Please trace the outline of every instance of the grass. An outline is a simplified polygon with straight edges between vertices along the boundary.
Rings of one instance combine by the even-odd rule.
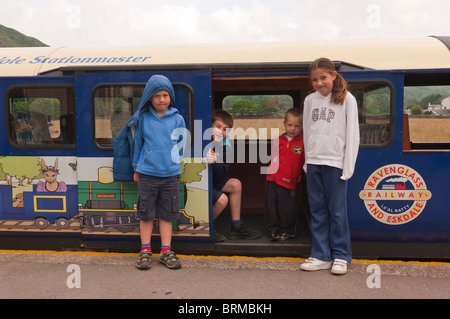
[[[231,138],[236,139],[243,139],[247,138],[254,139],[260,138],[265,139],[269,138],[272,139],[277,137],[281,134],[285,132],[284,128],[283,119],[235,119],[234,121],[233,128],[229,134]],[[275,129],[278,128],[278,131],[272,131],[272,129]],[[269,137],[266,136],[269,135]]]
[[[409,117],[410,135],[410,141],[417,143],[450,143],[450,118],[413,118]]]

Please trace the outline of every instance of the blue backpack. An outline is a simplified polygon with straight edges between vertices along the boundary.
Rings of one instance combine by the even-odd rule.
[[[127,124],[113,141],[113,152],[114,156],[113,163],[113,175],[114,181],[127,182],[133,181],[134,170],[133,165],[134,139],[134,135],[135,125],[129,126],[127,122]]]

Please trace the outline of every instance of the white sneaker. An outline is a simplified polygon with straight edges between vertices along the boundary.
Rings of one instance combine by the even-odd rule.
[[[303,270],[308,271],[314,271],[321,270],[330,269],[332,264],[331,261],[324,261],[311,257],[310,257],[299,267]]]
[[[335,259],[333,263],[333,265],[331,269],[331,273],[341,275],[346,273],[347,271],[347,261],[346,261],[342,259]]]

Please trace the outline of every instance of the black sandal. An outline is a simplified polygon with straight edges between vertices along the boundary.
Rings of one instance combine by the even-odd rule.
[[[169,268],[172,269],[176,269],[181,268],[181,264],[178,258],[174,252],[173,251],[169,251],[162,254],[161,254],[160,258],[160,262],[164,264]]]
[[[152,252],[150,251],[141,251],[139,254],[138,259],[136,265],[137,268],[143,270],[149,269],[151,267],[152,263],[151,256],[152,258]]]

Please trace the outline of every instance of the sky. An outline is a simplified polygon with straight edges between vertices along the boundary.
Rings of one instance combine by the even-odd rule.
[[[409,38],[442,35],[450,36],[450,1],[445,0],[239,0],[41,0],[1,0],[0,24],[17,30],[25,34],[36,38],[52,47],[68,46],[75,47],[168,45],[210,43],[246,43],[284,41],[311,41],[388,38]]]

